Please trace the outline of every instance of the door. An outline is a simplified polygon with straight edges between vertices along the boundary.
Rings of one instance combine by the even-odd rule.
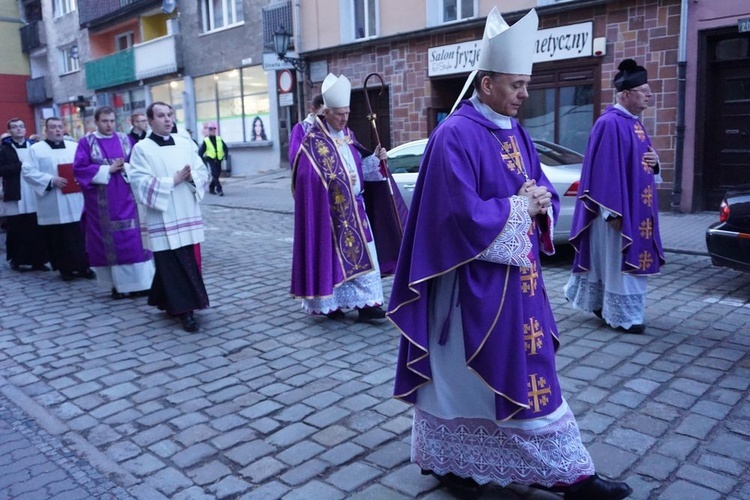
[[[727,189],[743,184],[750,184],[750,37],[736,37],[716,41],[713,47],[714,62],[710,65],[708,77],[709,83],[708,87],[714,91],[708,93],[707,121],[705,129],[705,153],[702,167],[704,183],[703,187],[705,208],[711,210],[717,209]]]

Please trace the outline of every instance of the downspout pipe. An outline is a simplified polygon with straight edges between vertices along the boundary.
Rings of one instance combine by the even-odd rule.
[[[298,121],[302,121],[306,116],[306,110],[305,81],[308,77],[308,75],[302,72],[298,72],[297,76],[301,75],[303,77],[297,79],[298,93],[299,100],[297,109],[298,117]],[[295,51],[300,58],[302,50],[301,25],[301,11],[300,0],[295,0],[294,4],[295,14],[295,18],[297,22],[297,27],[295,35]]]
[[[681,212],[681,205],[683,170],[685,130],[686,82],[687,56],[688,8],[688,0],[682,0],[681,5],[681,10],[680,29],[678,51],[678,65],[677,114],[675,146],[675,156],[673,190],[671,196],[671,210],[678,213]]]

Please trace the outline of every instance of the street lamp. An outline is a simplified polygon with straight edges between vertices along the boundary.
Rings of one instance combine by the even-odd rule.
[[[305,74],[307,65],[304,59],[287,57],[287,53],[291,40],[292,36],[283,25],[281,25],[273,32],[273,39],[274,49],[279,59],[290,64],[299,72]]]

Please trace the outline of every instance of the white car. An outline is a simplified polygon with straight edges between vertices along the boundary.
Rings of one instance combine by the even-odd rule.
[[[556,214],[557,222],[554,232],[554,242],[559,245],[568,243],[580,177],[583,158],[581,154],[559,145],[550,142],[534,140],[543,171],[561,197],[560,213]],[[394,148],[388,152],[388,165],[406,203],[410,205],[418,174],[419,167],[427,142],[426,138],[406,143]]]

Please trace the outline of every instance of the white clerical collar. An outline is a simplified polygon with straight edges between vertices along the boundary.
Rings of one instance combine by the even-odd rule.
[[[619,103],[617,103],[613,106],[617,109],[625,113],[631,117],[636,119],[640,118],[636,115],[635,115],[629,111],[623,106]]]
[[[94,130],[94,135],[98,138],[105,139],[112,138],[114,135],[114,133],[110,135],[106,135],[101,133],[97,130],[95,132]]]
[[[336,130],[332,128],[330,124],[326,123],[326,125],[331,136],[337,138],[343,138],[345,135],[343,129],[336,131]]]
[[[168,140],[173,136],[170,134],[166,135],[162,135],[152,131],[152,134],[163,139],[164,141]]]
[[[488,106],[480,101],[476,92],[475,91],[470,100],[474,107],[484,116],[500,128],[505,130],[512,129],[512,122],[510,117],[497,113]]]

